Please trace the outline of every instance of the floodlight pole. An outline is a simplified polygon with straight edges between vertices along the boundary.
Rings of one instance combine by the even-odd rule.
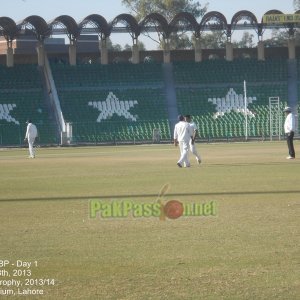
[[[244,104],[245,120],[245,139],[247,142],[248,138],[248,122],[247,105],[247,93],[246,86],[246,82],[244,79]]]

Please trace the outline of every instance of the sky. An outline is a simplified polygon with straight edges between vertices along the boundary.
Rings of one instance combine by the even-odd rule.
[[[0,0],[0,17],[6,16],[11,18],[17,23],[22,20],[31,15],[37,15],[43,18],[48,22],[61,15],[68,15],[74,18],[77,23],[78,23],[87,16],[91,14],[100,14],[109,22],[115,17],[120,14],[129,12],[125,6],[123,6],[121,0]],[[207,0],[197,0],[203,5],[208,4],[208,11],[219,11],[224,15],[229,23],[233,15],[240,10],[249,10],[260,20],[264,13],[272,9],[276,9],[286,13],[294,13],[293,0]],[[118,43],[124,46],[126,43],[131,44],[131,39],[129,34],[113,34],[111,37],[113,43]],[[140,40],[145,44],[147,49],[155,47],[149,38],[141,37]]]

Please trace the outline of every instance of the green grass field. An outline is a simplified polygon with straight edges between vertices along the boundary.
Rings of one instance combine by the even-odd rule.
[[[22,289],[43,290],[44,296],[8,296],[7,299],[218,299],[299,299],[300,291],[300,160],[286,161],[287,149],[285,142],[255,142],[230,144],[198,144],[198,149],[203,158],[203,164],[198,166],[192,157],[192,167],[180,169],[175,165],[180,151],[171,145],[161,145],[77,148],[38,148],[36,159],[27,159],[27,149],[0,150],[0,242],[0,261],[9,260],[9,265],[0,267],[10,274],[0,273],[0,295],[11,288],[16,294],[16,286],[9,287],[2,284],[6,280],[20,280],[23,284]],[[193,216],[162,220],[158,217],[144,217],[102,218],[99,214],[94,218],[90,218],[90,199],[105,201],[133,201],[137,203],[156,203],[158,194],[167,183],[170,188],[161,199],[165,203],[169,200],[178,200],[184,203],[207,203],[213,201],[217,207],[217,216]],[[54,285],[47,285],[47,280],[25,287],[26,279],[55,279]],[[17,260],[34,264],[30,268],[16,266]],[[299,144],[296,140],[296,153]]]

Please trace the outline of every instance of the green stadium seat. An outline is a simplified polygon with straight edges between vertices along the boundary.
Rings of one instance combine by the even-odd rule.
[[[193,115],[194,120],[198,125],[201,137],[205,138],[210,137],[218,137],[223,138],[227,136],[234,137],[243,137],[245,133],[244,109],[235,98],[231,98],[230,93],[241,95],[243,104],[243,81],[247,80],[247,94],[251,103],[247,107],[254,117],[248,116],[249,136],[258,136],[269,133],[269,97],[274,96],[280,97],[282,107],[287,99],[287,64],[285,60],[272,60],[260,61],[249,59],[243,60],[234,60],[232,63],[224,60],[208,60],[200,63],[190,62],[178,62],[174,63],[174,74],[178,109],[180,113]]]
[[[84,141],[85,138],[92,142],[90,135],[92,131],[95,135],[94,141],[103,142],[109,142],[122,140],[127,141],[131,141],[135,138],[141,140],[152,140],[152,132],[155,127],[155,123],[158,122],[160,128],[164,139],[170,139],[170,129],[163,131],[163,125],[168,124],[167,114],[167,110],[163,93],[163,81],[161,64],[124,64],[100,65],[96,64],[92,65],[83,65],[73,66],[52,64],[51,67],[61,104],[62,109],[65,119],[73,123],[73,133],[76,138],[81,135],[80,140]]]
[[[26,126],[25,122],[29,117],[37,125],[39,133],[39,143],[52,144],[57,143],[56,126],[49,118],[48,112],[44,100],[41,77],[37,65],[32,65],[16,65],[11,69],[0,65],[0,74],[1,78],[0,85],[0,141],[1,145],[18,145],[23,144],[23,139],[25,134]]]

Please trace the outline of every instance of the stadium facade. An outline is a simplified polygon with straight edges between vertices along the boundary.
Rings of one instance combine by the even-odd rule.
[[[278,23],[272,16],[284,15],[281,11],[271,10],[264,15],[270,17],[268,22],[259,21],[249,10],[235,13],[230,24],[220,12],[209,12],[198,22],[190,13],[178,13],[170,23],[161,15],[152,13],[139,23],[131,15],[121,14],[109,23],[100,15],[91,15],[78,23],[70,16],[60,16],[49,22],[38,16],[30,16],[17,24],[8,17],[0,17],[0,71],[1,75],[0,98],[0,145],[21,145],[26,118],[32,118],[41,131],[41,144],[71,143],[110,143],[160,141],[171,141],[172,131],[178,113],[191,113],[199,128],[201,140],[282,137],[282,108],[288,103],[297,113],[298,107],[298,76],[300,51],[295,42],[294,34],[299,23]],[[138,51],[138,38],[144,32],[150,32],[158,29],[164,38],[164,49],[155,51]],[[257,48],[234,49],[231,39],[234,30],[254,30],[258,37]],[[264,48],[263,35],[265,30],[285,28],[289,34],[286,47]],[[195,37],[194,50],[170,50],[170,36],[181,30],[190,31]],[[107,50],[106,41],[114,32],[130,34],[132,41],[132,51],[115,52]],[[201,34],[206,31],[222,31],[227,37],[225,49],[201,49]],[[271,97],[279,101],[272,108],[269,101]],[[65,42],[64,36],[69,37],[69,43]],[[244,81],[247,85],[247,95],[244,86]],[[63,38],[50,38],[55,35]]]

